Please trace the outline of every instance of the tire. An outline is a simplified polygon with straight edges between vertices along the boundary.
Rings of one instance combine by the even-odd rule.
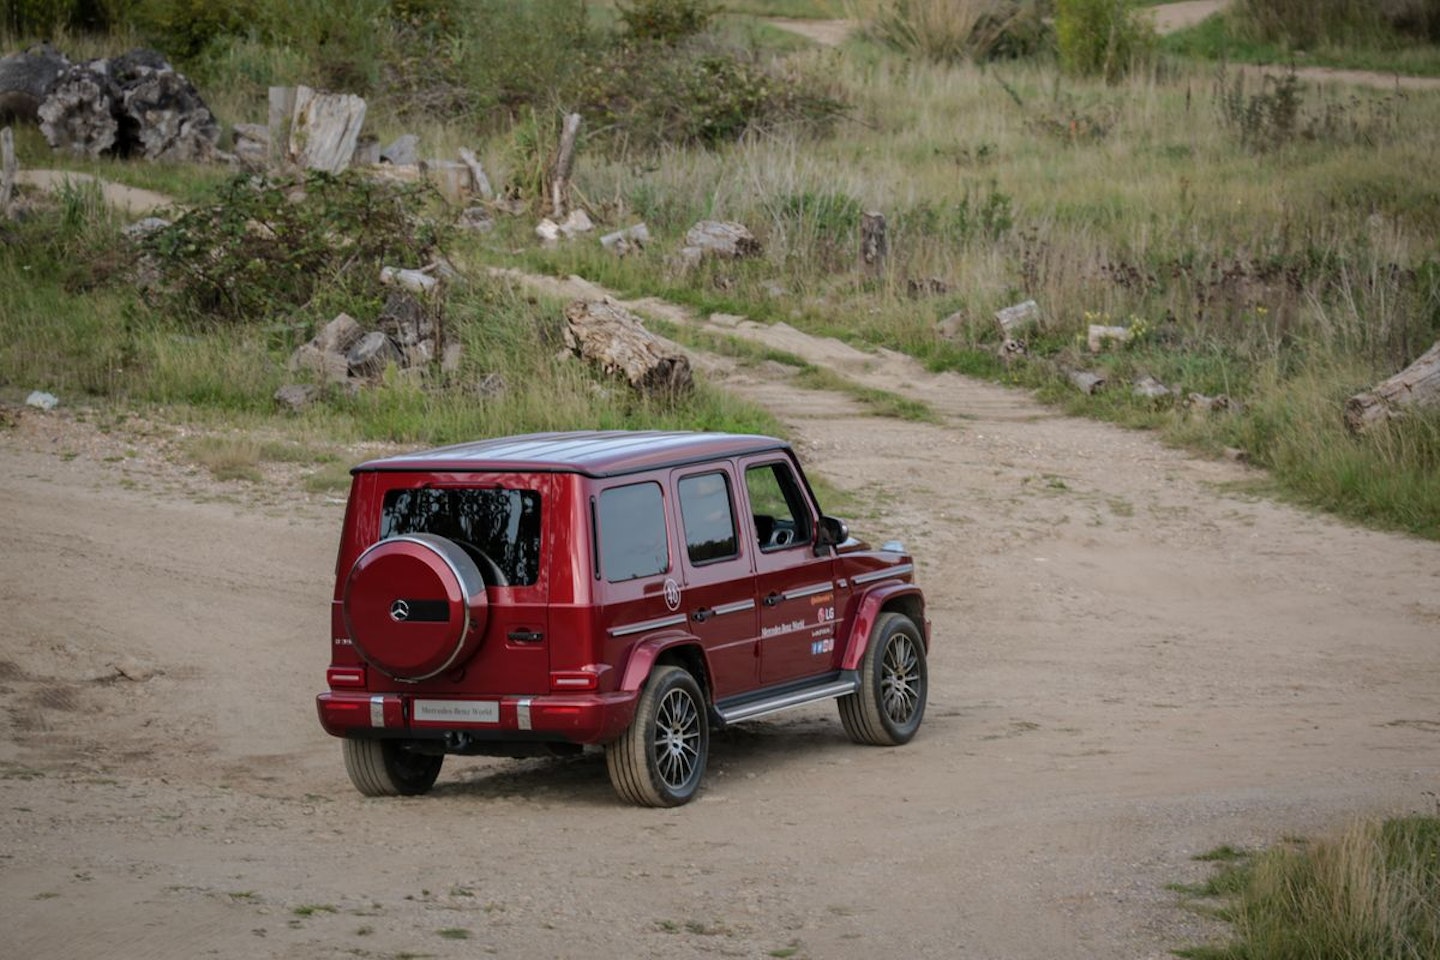
[[[840,717],[848,735],[855,743],[889,746],[904,744],[914,737],[923,719],[928,687],[928,675],[925,651],[919,630],[907,616],[893,612],[881,614],[874,627],[860,670],[860,690],[838,699]]]
[[[416,796],[428,792],[436,781],[443,765],[444,755],[420,753],[401,741],[390,740],[344,739],[342,747],[346,770],[355,788],[363,795],[369,797],[396,796]]]
[[[624,800],[646,807],[674,807],[688,802],[697,792],[708,758],[708,718],[705,700],[700,688],[689,672],[677,666],[660,666],[653,671],[640,698],[632,724],[620,738],[605,746],[607,768],[614,790]]]

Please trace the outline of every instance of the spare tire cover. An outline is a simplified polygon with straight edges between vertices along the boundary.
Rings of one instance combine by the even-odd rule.
[[[428,679],[463,663],[480,645],[487,612],[485,586],[476,563],[454,542],[433,534],[411,534],[381,540],[362,553],[349,573],[341,605],[350,639],[365,660],[392,678],[414,681]]]

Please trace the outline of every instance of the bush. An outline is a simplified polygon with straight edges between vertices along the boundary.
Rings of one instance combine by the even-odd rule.
[[[168,227],[148,237],[142,246],[159,277],[154,289],[185,317],[235,322],[286,320],[322,293],[333,300],[363,302],[384,299],[378,273],[383,265],[418,266],[428,262],[439,239],[434,225],[413,215],[426,188],[376,182],[350,172],[337,176],[312,172],[302,180],[271,180],[241,175],[220,188],[214,203],[190,209]]]
[[[1153,31],[1136,17],[1133,0],[1057,0],[1055,22],[1057,46],[1062,67],[1072,73],[1087,76],[1102,76],[1109,82],[1116,82],[1150,57],[1155,43]]]
[[[938,62],[983,61],[1034,55],[1048,43],[1048,28],[1043,17],[1048,4],[1039,0],[1008,0],[998,3],[993,0],[891,0],[866,26],[866,33],[872,39],[895,50]]]
[[[1299,48],[1311,48],[1325,44],[1343,43],[1358,38],[1373,38],[1382,32],[1382,16],[1374,0],[1239,0],[1233,14],[1245,34],[1256,40]]]
[[[619,5],[619,15],[631,36],[640,40],[652,40],[670,45],[703,32],[708,28],[716,12],[712,0],[632,0],[631,3]]]

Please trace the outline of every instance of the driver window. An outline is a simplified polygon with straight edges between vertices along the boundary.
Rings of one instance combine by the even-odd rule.
[[[745,476],[753,518],[756,541],[763,552],[811,542],[810,514],[797,479],[787,463],[778,461],[772,463],[753,465],[746,469]]]

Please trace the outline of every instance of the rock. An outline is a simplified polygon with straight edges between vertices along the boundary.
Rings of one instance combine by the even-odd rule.
[[[595,229],[592,221],[584,209],[578,208],[571,211],[559,228],[562,234],[569,238],[581,233],[591,232]]]
[[[367,334],[346,353],[349,372],[352,376],[368,379],[378,377],[390,363],[400,363],[403,358],[400,351],[387,335],[378,330]]]
[[[472,206],[463,210],[457,219],[456,225],[459,229],[472,232],[488,232],[494,229],[495,225],[488,209],[482,206]]]
[[[311,384],[290,384],[280,387],[274,394],[275,400],[283,407],[287,407],[293,411],[298,411],[309,405],[318,396],[319,388]]]
[[[110,60],[99,59],[69,66],[56,81],[37,111],[42,132],[52,147],[94,157],[106,154],[125,156],[139,154],[150,160],[209,162],[218,158],[219,125],[194,86],[156,51],[141,48]]]
[[[397,286],[415,293],[428,293],[434,290],[440,283],[437,279],[419,270],[399,268],[387,266],[381,269],[380,279],[383,284]]]
[[[158,232],[171,226],[171,222],[160,217],[146,217],[139,221],[127,225],[121,229],[122,235],[133,241],[140,241]]]
[[[320,330],[312,342],[320,351],[344,354],[363,334],[358,322],[344,312],[338,314]]]
[[[1099,353],[1107,344],[1116,343],[1123,344],[1129,341],[1131,335],[1128,327],[1091,324],[1088,326],[1087,341],[1088,348],[1091,353]]]
[[[962,310],[953,313],[938,322],[936,326],[936,332],[943,339],[952,341],[957,339],[964,328],[967,320],[966,312]]]
[[[377,137],[369,134],[361,134],[357,141],[351,161],[352,166],[373,166],[381,162],[381,148]]]
[[[1087,394],[1095,394],[1104,388],[1107,382],[1104,376],[1087,371],[1077,370],[1069,373],[1068,378],[1076,388]]]
[[[607,234],[600,238],[601,246],[620,257],[629,253],[632,248],[642,248],[651,240],[647,225],[642,222],[630,227]]]
[[[1040,313],[1037,302],[1033,300],[1029,300],[997,311],[994,315],[1003,337],[1013,337],[1021,330],[1038,321]]]
[[[714,221],[699,221],[688,230],[685,237],[685,248],[698,248],[702,254],[729,259],[737,259],[757,255],[761,252],[761,245],[748,229],[739,223]]]
[[[247,169],[258,171],[266,169],[269,163],[271,147],[269,128],[265,125],[243,123],[234,125],[232,132],[234,152],[238,162]]]
[[[463,345],[457,342],[451,342],[444,345],[441,360],[441,371],[448,375],[453,375],[459,371],[463,356]]]
[[[45,411],[53,410],[57,406],[59,402],[58,398],[47,392],[37,390],[30,393],[26,400],[26,405],[32,407]]]
[[[1190,409],[1200,412],[1211,413],[1227,411],[1231,408],[1231,402],[1229,397],[1223,394],[1211,397],[1195,392],[1191,392],[1186,399],[1186,404]]]
[[[413,134],[404,134],[380,151],[380,162],[395,165],[419,165],[418,150],[419,138]]]
[[[42,44],[24,52],[0,57],[0,121],[15,120],[34,122],[38,120],[38,109],[60,77],[71,65],[69,59],[49,44]]]
[[[545,243],[557,243],[561,236],[560,226],[548,217],[543,219],[536,225],[535,230],[536,235]]]
[[[321,349],[313,341],[300,347],[290,356],[286,367],[293,372],[307,372],[326,382],[343,382],[349,378],[349,362],[345,354]]]
[[[404,348],[423,343],[428,345],[433,340],[434,326],[423,304],[412,295],[404,291],[398,291],[390,294],[377,322],[377,327]]]
[[[1133,383],[1132,390],[1133,394],[1140,397],[1157,400],[1170,396],[1173,391],[1152,377],[1147,376]]]

